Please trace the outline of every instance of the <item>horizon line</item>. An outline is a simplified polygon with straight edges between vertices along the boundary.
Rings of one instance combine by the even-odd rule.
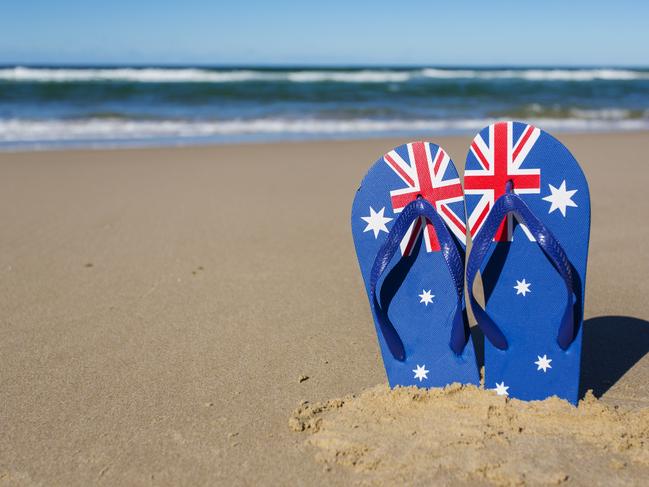
[[[175,62],[71,62],[60,63],[0,61],[0,68],[18,67],[31,68],[101,68],[124,67],[192,68],[233,69],[259,68],[266,69],[371,69],[419,69],[427,68],[450,69],[554,69],[558,68],[573,69],[649,69],[649,64],[567,64],[563,63],[553,64],[489,64],[485,63],[465,64],[442,64],[426,63],[422,64],[378,63],[294,63],[215,63],[199,62],[195,63]]]

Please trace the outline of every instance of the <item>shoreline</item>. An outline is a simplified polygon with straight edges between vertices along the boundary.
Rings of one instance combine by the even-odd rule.
[[[112,142],[89,144],[80,143],[77,145],[73,142],[63,144],[59,146],[28,147],[24,148],[10,147],[5,148],[0,144],[0,154],[45,153],[51,152],[58,153],[69,151],[73,152],[86,151],[130,151],[168,149],[190,149],[195,148],[206,149],[222,147],[238,147],[268,145],[275,146],[287,144],[312,144],[346,142],[375,142],[385,140],[400,140],[404,141],[425,140],[466,138],[475,134],[475,132],[467,131],[427,135],[419,133],[414,133],[410,135],[368,135],[356,137],[351,136],[312,138],[276,139],[272,138],[266,139],[225,141],[221,142],[210,141],[192,142],[175,141],[163,142],[159,141],[151,142],[144,141],[131,144],[119,141],[110,146]],[[592,130],[555,130],[549,131],[559,137],[566,135],[571,136],[596,136],[601,135],[626,134],[649,135],[649,127],[648,129]],[[542,124],[536,125],[543,129]]]

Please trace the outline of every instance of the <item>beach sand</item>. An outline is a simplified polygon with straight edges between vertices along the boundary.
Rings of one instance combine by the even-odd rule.
[[[647,133],[559,135],[581,163],[590,183],[593,217],[587,285],[583,382],[600,400],[589,399],[577,411],[555,399],[534,405],[500,399],[488,391],[453,387],[426,393],[410,390],[388,391],[372,322],[351,239],[349,216],[354,192],[371,162],[405,139],[287,143],[184,148],[5,153],[0,158],[0,485],[347,485],[357,483],[517,484],[552,483],[587,485],[594,477],[640,486],[649,471],[649,305],[649,258]],[[436,138],[461,168],[471,136]]]

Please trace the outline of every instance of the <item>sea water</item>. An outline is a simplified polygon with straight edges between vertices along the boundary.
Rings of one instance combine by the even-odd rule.
[[[649,129],[649,69],[623,68],[563,68],[543,67],[515,68],[449,68],[427,67],[399,68],[288,68],[128,67],[0,66],[0,149],[27,149],[78,146],[118,146],[338,138],[358,138],[402,135],[428,137],[443,134],[474,132],[498,118],[524,120],[554,131],[609,131]]]

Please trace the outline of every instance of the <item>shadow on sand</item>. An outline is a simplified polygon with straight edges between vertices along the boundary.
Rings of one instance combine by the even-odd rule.
[[[649,322],[641,319],[625,316],[603,316],[585,320],[583,326],[583,338],[582,359],[580,379],[580,397],[583,397],[587,390],[592,389],[595,396],[600,397],[607,391],[633,366],[649,352]]]
[[[649,352],[649,322],[641,319],[625,316],[603,316],[585,320],[583,324],[583,339],[579,397],[582,398],[588,390],[592,389],[595,396],[599,398],[611,388],[622,376]],[[479,367],[484,366],[484,336],[476,325],[471,331],[476,351],[476,355]]]

